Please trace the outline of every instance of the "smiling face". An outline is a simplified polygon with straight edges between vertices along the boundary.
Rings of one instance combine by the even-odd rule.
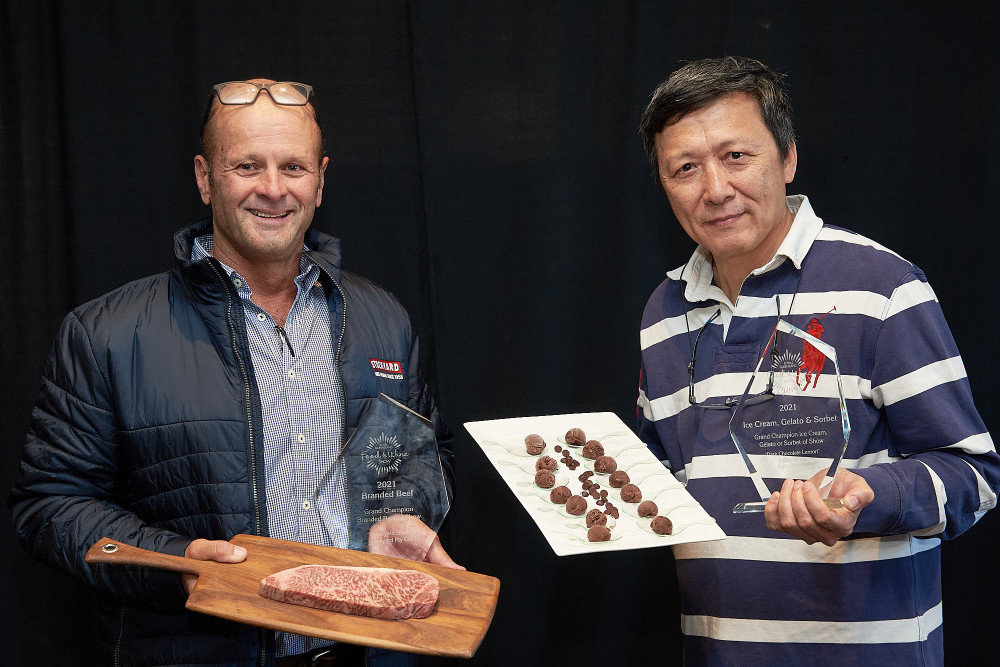
[[[219,105],[213,116],[211,161],[200,155],[195,157],[195,174],[202,200],[212,206],[214,242],[213,254],[243,274],[262,264],[290,264],[296,269],[305,233],[321,200],[327,158],[321,158],[320,130],[309,107],[275,105],[265,91],[250,105]]]
[[[710,251],[719,272],[735,275],[738,284],[753,270],[769,261],[790,228],[793,217],[785,204],[785,185],[794,178],[797,156],[793,143],[785,159],[781,158],[775,140],[763,122],[757,102],[745,93],[730,93],[668,125],[655,136],[660,181],[676,217],[687,234]]]

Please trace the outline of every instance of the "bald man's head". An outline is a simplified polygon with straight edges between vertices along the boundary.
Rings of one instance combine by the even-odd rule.
[[[213,90],[207,103],[201,126],[201,154],[205,157],[210,169],[219,148],[217,141],[218,115],[227,108],[238,108],[245,105],[223,105],[217,93]],[[325,154],[325,137],[316,108],[315,95],[310,92],[307,103],[302,107],[309,112],[319,131],[319,154],[321,161]],[[263,85],[275,83],[272,79],[261,78],[247,79],[248,83]],[[261,88],[252,104],[260,102],[262,96],[266,96],[273,101],[268,90]]]

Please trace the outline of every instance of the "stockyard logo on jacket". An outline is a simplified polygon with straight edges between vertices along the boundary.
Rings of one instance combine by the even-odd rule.
[[[375,375],[375,376],[388,379],[399,380],[403,380],[402,367],[400,361],[390,361],[378,359],[370,359],[370,363]]]
[[[795,384],[803,393],[811,388],[815,390],[826,361],[826,356],[819,350],[804,339],[793,338],[802,342],[801,353],[788,348],[772,360],[772,368],[777,373],[776,383],[781,385],[775,388],[781,393],[788,393],[790,375],[793,370],[795,374]],[[837,309],[834,307],[822,316],[811,318],[805,332],[817,339],[821,339],[825,329],[821,320]]]

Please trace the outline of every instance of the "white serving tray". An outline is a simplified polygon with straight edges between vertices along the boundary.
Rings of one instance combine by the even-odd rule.
[[[713,519],[621,420],[613,413],[578,413],[469,422],[464,425],[534,521],[558,556],[595,552],[657,547],[683,543],[722,539],[726,536]],[[651,519],[638,517],[637,504],[621,501],[620,490],[607,484],[607,475],[594,474],[589,479],[608,492],[607,498],[620,512],[611,531],[612,540],[604,542],[588,542],[584,517],[568,515],[563,505],[553,503],[549,498],[551,489],[542,489],[534,484],[535,462],[546,454],[557,460],[556,486],[565,485],[576,495],[582,492],[581,473],[593,470],[593,461],[582,456],[582,447],[568,447],[564,440],[566,432],[575,426],[584,430],[588,439],[601,441],[606,454],[615,458],[619,469],[626,471],[642,492],[643,500],[654,500],[661,515],[666,515],[673,522],[673,535],[658,535],[650,529]],[[543,436],[547,446],[539,456],[527,454],[523,438],[532,433]],[[556,446],[569,451],[580,466],[570,472],[562,461],[563,453],[554,451]],[[587,497],[588,509],[600,508],[593,497]]]

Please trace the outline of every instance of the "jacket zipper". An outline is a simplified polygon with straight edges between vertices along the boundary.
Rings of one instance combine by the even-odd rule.
[[[254,515],[254,535],[262,535],[262,530],[259,506],[259,491],[257,483],[256,457],[251,400],[251,388],[248,374],[244,360],[237,345],[235,324],[232,317],[233,299],[228,282],[224,279],[215,263],[210,261],[209,263],[223,287],[226,297],[226,319],[230,334],[230,343],[239,367],[243,386],[250,455],[249,460],[251,487]]]
[[[123,602],[120,610],[119,625],[119,632],[114,647],[113,667],[120,667],[121,663],[121,658],[120,658],[122,642],[123,642],[125,618],[125,606]]]
[[[262,535],[262,530],[259,506],[259,491],[257,481],[256,456],[251,403],[251,389],[248,374],[244,360],[238,348],[236,340],[236,328],[232,317],[233,299],[230,291],[231,287],[221,274],[215,262],[209,261],[209,264],[218,278],[226,295],[226,320],[229,328],[231,346],[238,363],[243,384],[250,455],[249,460],[251,489],[253,504],[253,513],[254,535]],[[258,643],[260,647],[257,664],[263,667],[267,664],[267,646],[268,632],[261,628],[258,632]]]
[[[340,293],[342,300],[341,330],[337,340],[334,359],[335,371],[341,385],[340,400],[343,418],[341,433],[341,456],[343,453],[347,428],[347,421],[346,388],[343,383],[343,379],[340,368],[341,351],[346,330],[347,310],[347,303],[346,294],[335,278],[318,262],[314,262]],[[348,518],[350,516],[350,507],[349,494],[345,494],[345,500]],[[348,542],[350,542],[350,526],[348,526]]]

